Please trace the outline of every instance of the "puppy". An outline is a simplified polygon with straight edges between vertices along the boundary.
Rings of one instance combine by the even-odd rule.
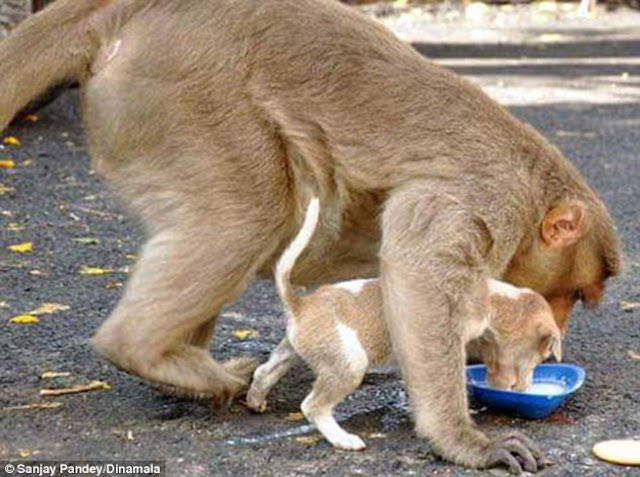
[[[256,369],[247,398],[248,407],[260,412],[265,410],[267,393],[300,357],[311,367],[317,377],[311,393],[304,399],[301,408],[305,416],[334,447],[347,450],[360,450],[366,447],[361,438],[345,431],[337,422],[332,414],[334,407],[359,386],[366,372],[374,368],[387,368],[394,364],[390,338],[382,314],[382,296],[378,279],[364,279],[347,281],[324,286],[305,296],[298,296],[291,286],[290,275],[297,258],[306,247],[317,225],[319,213],[318,199],[312,199],[301,230],[277,262],[275,275],[277,287],[288,318],[286,336],[272,353],[268,361]],[[542,296],[527,289],[520,289],[496,280],[488,280],[488,295],[490,316],[475,325],[473,331],[466,330],[465,336],[481,336],[468,345],[472,356],[484,360],[488,367],[489,384],[505,389],[524,390],[530,385],[533,368],[552,354],[561,360],[561,334],[549,306]]]

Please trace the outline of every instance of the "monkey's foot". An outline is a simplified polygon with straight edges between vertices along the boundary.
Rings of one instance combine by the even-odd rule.
[[[543,468],[548,462],[544,457],[542,453],[534,442],[523,434],[519,432],[514,431],[501,436],[493,441],[487,449],[486,460],[486,467],[492,467],[500,465],[506,465],[512,473],[517,475],[521,474],[523,470],[534,473]]]
[[[240,357],[238,358],[234,358],[222,363],[223,367],[231,374],[242,380],[248,385],[257,366],[257,362],[253,358],[245,357]]]

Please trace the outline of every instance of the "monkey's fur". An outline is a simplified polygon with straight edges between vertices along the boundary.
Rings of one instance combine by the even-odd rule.
[[[443,457],[467,466],[484,467],[502,463],[521,469],[512,452],[522,456],[528,469],[537,467],[522,436],[490,439],[474,427],[467,411],[462,328],[484,313],[486,277],[495,277],[539,292],[549,301],[563,330],[575,300],[598,301],[605,279],[619,272],[617,233],[604,206],[558,150],[467,81],[425,59],[373,21],[332,0],[60,0],[28,19],[0,44],[0,126],[4,128],[18,110],[51,85],[73,78],[81,82],[85,124],[95,167],[146,225],[149,237],[119,305],[93,338],[97,349],[117,365],[153,383],[186,394],[228,399],[246,387],[251,368],[245,360],[215,363],[206,346],[220,307],[236,299],[258,271],[270,273],[274,260],[299,229],[303,208],[311,195],[319,196],[324,218],[313,241],[292,277],[298,284],[380,275],[389,330],[410,397],[417,430]]]

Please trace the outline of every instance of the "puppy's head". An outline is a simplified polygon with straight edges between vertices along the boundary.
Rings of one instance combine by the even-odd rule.
[[[542,296],[530,290],[511,287],[509,293],[491,291],[490,296],[490,316],[488,330],[478,341],[483,360],[487,367],[489,384],[496,388],[524,391],[531,386],[534,367],[552,355],[559,362],[562,358],[561,339],[561,332],[555,321],[551,308]]]

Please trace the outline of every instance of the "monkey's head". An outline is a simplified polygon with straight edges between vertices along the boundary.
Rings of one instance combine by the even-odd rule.
[[[549,208],[528,238],[523,243],[506,270],[503,279],[517,286],[530,288],[544,296],[550,305],[563,337],[567,331],[569,316],[576,302],[581,300],[585,306],[596,306],[602,297],[607,279],[618,274],[621,266],[621,261],[617,233],[610,217],[604,206],[594,195],[586,200],[574,200],[562,201]]]
[[[522,290],[517,297],[508,297],[497,295],[491,295],[489,328],[479,340],[478,345],[483,361],[487,367],[488,382],[491,386],[502,389],[525,391],[531,386],[534,367],[552,356],[559,362],[562,357],[562,337],[561,332],[555,321],[551,307],[542,296],[530,290]]]

